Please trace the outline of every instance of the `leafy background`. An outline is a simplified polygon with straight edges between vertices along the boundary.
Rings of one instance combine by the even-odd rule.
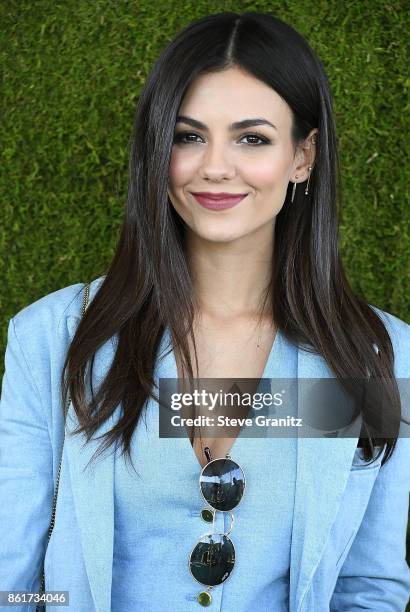
[[[0,354],[4,353],[8,320],[24,306],[59,288],[101,276],[111,260],[118,235],[126,192],[129,141],[136,102],[148,71],[164,45],[194,18],[224,10],[269,12],[291,24],[306,37],[323,62],[331,83],[341,159],[343,186],[343,207],[341,213],[341,252],[352,287],[369,302],[409,322],[410,316],[409,293],[410,263],[409,210],[403,161],[408,139],[407,113],[409,83],[406,57],[407,23],[404,1],[387,2],[379,0],[347,1],[324,0],[248,2],[183,1],[71,0],[9,0],[0,4],[0,50],[2,66],[0,196]]]

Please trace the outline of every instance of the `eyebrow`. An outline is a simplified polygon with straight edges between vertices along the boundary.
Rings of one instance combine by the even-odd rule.
[[[276,126],[267,120],[263,118],[251,118],[249,119],[245,119],[231,124],[228,129],[231,132],[241,129],[245,129],[251,127],[262,125],[267,125],[273,128],[277,131]],[[180,122],[185,123],[197,129],[200,129],[204,131],[208,131],[208,127],[203,123],[191,117],[182,115],[178,115],[176,119],[176,123]]]

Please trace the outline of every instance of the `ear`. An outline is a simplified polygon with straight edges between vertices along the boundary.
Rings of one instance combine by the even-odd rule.
[[[308,180],[310,172],[309,167],[313,168],[316,155],[316,144],[318,136],[318,129],[316,128],[311,131],[307,137],[302,143],[298,145],[295,155],[291,176],[291,181],[295,183],[303,182]]]

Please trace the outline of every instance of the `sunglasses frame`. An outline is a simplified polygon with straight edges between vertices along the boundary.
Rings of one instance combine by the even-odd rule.
[[[210,461],[203,467],[199,476],[198,486],[199,486],[200,493],[203,499],[212,509],[214,515],[215,511],[224,513],[231,512],[239,506],[243,499],[245,493],[246,487],[246,480],[244,472],[241,466],[227,454],[227,456],[214,459]],[[201,478],[205,469],[212,463],[216,461],[220,461],[222,460],[229,460],[236,464],[242,472],[244,485],[241,498],[235,506],[229,510],[219,510],[213,507],[208,501],[203,494],[201,487]]]
[[[246,481],[244,472],[241,466],[236,461],[232,459],[230,455],[227,454],[223,457],[212,459],[202,468],[199,478],[199,488],[201,496],[212,510],[213,515],[212,528],[214,527],[215,523],[216,512],[228,513],[230,514],[231,522],[228,532],[220,533],[215,533],[213,530],[202,535],[192,549],[188,559],[188,568],[190,573],[194,580],[210,591],[212,589],[226,582],[231,577],[236,565],[236,550],[233,542],[229,536],[232,530],[234,522],[234,516],[232,512],[234,510],[239,506],[243,499],[246,487]],[[206,499],[203,494],[201,487],[201,478],[204,470],[212,463],[216,461],[220,461],[222,460],[229,460],[236,464],[242,473],[244,486],[243,487],[242,495],[239,501],[234,507],[229,510],[219,510],[213,507]],[[202,539],[208,536],[216,536],[225,536],[229,541],[233,549],[235,561],[232,569],[224,581],[215,585],[209,585],[198,580],[193,574],[191,568],[191,560],[192,554]]]
[[[204,590],[210,590],[225,583],[231,576],[235,568],[236,564],[236,550],[234,544],[229,536],[223,533],[207,533],[200,537],[200,538],[192,549],[188,561],[188,568],[191,575],[197,583],[198,582],[202,586],[207,588]],[[209,535],[212,536],[218,535],[219,536],[225,535],[231,543],[234,553],[235,561],[231,571],[225,579],[221,582],[215,585],[209,585],[198,580],[193,574],[191,570],[191,557],[196,547],[201,541],[204,537]]]

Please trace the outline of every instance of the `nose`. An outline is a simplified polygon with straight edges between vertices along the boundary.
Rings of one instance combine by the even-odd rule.
[[[202,158],[202,161],[200,171],[201,178],[215,181],[219,181],[225,179],[232,179],[235,175],[235,169],[234,165],[230,159],[229,155],[223,145],[214,142],[213,144],[208,144]]]

